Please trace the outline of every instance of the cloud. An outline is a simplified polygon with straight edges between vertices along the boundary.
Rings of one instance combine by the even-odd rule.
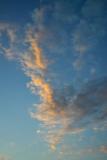
[[[17,27],[15,25],[7,23],[1,22],[0,23],[0,54],[2,54],[6,56],[6,58],[10,59],[10,60],[14,59],[19,55],[17,54],[19,45],[18,46],[17,31]]]
[[[53,101],[52,106],[51,103],[45,104],[47,103],[45,103],[38,105],[36,113],[31,113],[32,118],[36,119],[40,121],[44,124],[45,128],[47,126],[50,131],[49,131],[47,136],[47,141],[51,144],[52,148],[53,148],[60,142],[64,135],[68,134],[69,133],[76,134],[82,132],[88,128],[94,128],[95,126],[99,126],[107,122],[107,111],[106,113],[107,107],[107,78],[101,79],[100,79],[88,82],[79,92],[79,93],[76,92],[72,93],[72,90],[68,93],[66,89],[63,90],[58,93],[57,92],[53,94]]]
[[[41,122],[43,127],[45,136],[44,135],[45,140],[49,143],[52,149],[55,149],[56,145],[61,142],[64,136],[69,133],[79,133],[83,131],[89,127],[92,128],[106,122],[106,118],[107,112],[106,113],[107,97],[107,78],[103,78],[90,81],[85,85],[77,92],[73,87],[69,85],[68,87],[62,86],[62,89],[56,89],[48,79],[48,69],[51,65],[49,67],[47,62],[51,59],[51,55],[53,58],[64,54],[69,58],[69,53],[78,55],[76,61],[72,63],[74,64],[74,68],[80,68],[84,63],[84,57],[87,52],[93,45],[100,41],[103,36],[104,36],[103,31],[105,32],[105,29],[103,25],[104,20],[99,13],[96,19],[97,12],[103,10],[103,4],[100,9],[98,4],[93,6],[93,2],[89,3],[89,0],[82,4],[80,8],[77,13],[77,8],[80,4],[76,2],[72,3],[70,1],[64,2],[66,1],[61,2],[59,1],[45,5],[41,6],[41,8],[34,11],[33,16],[33,21],[26,29],[26,41],[28,45],[27,52],[21,56],[21,63],[23,67],[25,73],[31,80],[28,85],[32,92],[37,94],[38,93],[40,97],[40,104],[35,104],[35,112],[31,112],[30,114],[32,118]],[[90,13],[87,11],[94,7],[95,11],[94,15],[88,15]],[[95,21],[89,22],[90,16]],[[76,53],[72,53],[73,49]],[[86,19],[87,15],[89,19]],[[61,56],[58,57],[61,58]],[[42,134],[42,132],[39,133]]]
[[[99,150],[101,150],[99,151],[105,154],[107,154],[107,146],[102,145]]]
[[[30,45],[29,49],[30,55],[28,54],[23,55],[22,60],[23,58],[23,62],[21,63],[24,63],[25,67],[29,68],[30,69],[34,69],[32,70],[37,69],[42,69],[42,70],[46,68],[46,65],[44,61],[41,48],[38,46],[38,39],[34,37],[33,36],[33,32],[29,31],[28,31],[26,40]]]
[[[0,155],[0,160],[10,160],[10,158],[6,157],[8,156]]]
[[[59,88],[56,89],[55,85],[53,85],[53,81],[50,80],[49,74],[49,70],[52,65],[48,65],[52,58],[54,62],[56,57],[57,57],[62,64],[62,60],[64,54],[68,60],[73,56],[76,57],[76,61],[72,58],[73,67],[79,70],[84,63],[86,54],[92,48],[99,43],[105,35],[106,31],[106,22],[104,18],[101,14],[104,7],[103,2],[99,1],[98,2],[88,1],[88,0],[83,3],[72,1],[62,1],[55,1],[51,3],[43,4],[40,9],[36,9],[33,13],[33,20],[30,24],[25,27],[24,37],[21,41],[17,41],[17,37],[16,30],[12,26],[5,24],[1,24],[0,27],[1,49],[7,58],[13,58],[18,56],[18,61],[20,61],[23,70],[26,76],[30,77],[30,81],[27,85],[33,93],[40,95],[40,103],[35,105],[35,112],[31,112],[30,114],[33,119],[37,120],[41,123],[44,130],[43,132],[45,140],[49,143],[52,149],[55,150],[56,145],[60,143],[64,136],[70,133],[74,134],[79,133],[83,131],[89,127],[92,128],[98,127],[101,123],[106,123],[107,118],[107,79],[106,77],[87,82],[78,92],[73,85],[63,86],[63,85]],[[5,35],[9,42],[7,46],[3,45],[2,36],[6,31],[6,35]],[[59,67],[61,72],[64,68]],[[93,14],[89,12],[92,8]],[[57,74],[57,69],[53,71]],[[21,49],[18,49],[20,43]],[[57,78],[56,81],[60,81]],[[66,59],[64,59],[65,64]]]
[[[66,156],[70,156],[74,155],[78,157],[79,155],[79,159],[81,156],[81,158],[88,157],[92,154],[93,155],[95,155],[99,153],[107,154],[107,147],[104,145],[100,146],[96,147],[98,146],[92,147],[93,146],[88,146],[84,148],[85,147],[82,147],[78,149],[76,147],[76,150],[73,146],[69,145],[63,145],[60,152],[60,158],[65,156],[68,155]]]
[[[78,17],[79,19],[78,23],[76,24],[74,29],[72,33],[73,34],[72,39],[73,48],[77,55],[77,58],[74,64],[78,64],[79,61],[79,65],[73,65],[76,70],[85,68],[82,66],[83,62],[87,63],[86,60],[85,58],[84,60],[85,54],[91,53],[90,54],[90,55],[93,54],[95,48],[100,46],[98,46],[102,41],[107,34],[106,30],[107,22],[105,19],[107,19],[106,16],[105,11],[106,1],[97,0],[99,1],[86,0],[83,4],[79,11]]]
[[[75,56],[75,61],[72,62],[74,69],[78,70],[86,68],[84,67],[87,62],[86,57],[85,55],[89,53],[94,56],[93,51],[102,41],[107,34],[106,29],[107,24],[105,11],[106,1],[100,1],[102,0],[94,1],[95,2],[89,0],[83,1],[62,1],[58,0],[51,3],[44,3],[42,4],[40,9],[36,9],[33,14],[33,23],[32,27],[31,27],[35,36],[37,37],[41,47],[44,53],[50,53],[50,55],[54,54],[54,57],[61,58],[57,56],[60,55],[62,56],[65,55],[69,57],[70,57],[71,54]]]
[[[78,58],[74,61],[73,66],[76,70],[80,70],[83,66],[84,63],[82,58]]]
[[[75,29],[73,35],[74,33],[74,46],[75,50],[76,50],[81,53],[82,52],[87,51],[85,50],[90,49],[94,46],[92,45],[96,45],[97,42],[101,41],[102,37],[104,37],[106,33],[106,29],[105,25],[107,24],[107,21],[105,21],[105,17],[104,12],[105,14],[105,9],[106,1],[97,0],[99,1],[86,0],[80,11],[81,15],[81,16],[80,20]],[[80,47],[80,52],[79,50]],[[82,48],[84,49],[81,49]]]
[[[92,123],[100,121],[100,122],[104,120],[106,120],[106,111],[107,99],[106,101],[107,97],[107,79],[105,78],[101,78],[103,79],[97,79],[99,80],[92,81],[87,84],[86,83],[86,87],[83,87],[82,90],[77,96],[73,103],[75,107],[79,112],[80,113],[78,119],[79,117],[79,122],[80,120],[85,118],[86,121],[85,124],[90,123]],[[84,122],[83,123],[84,125]]]

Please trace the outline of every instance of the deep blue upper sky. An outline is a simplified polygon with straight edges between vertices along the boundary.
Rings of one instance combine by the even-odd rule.
[[[29,20],[32,13],[32,9],[33,10],[40,5],[40,4],[39,0],[33,1],[35,0],[24,0],[26,1],[17,0],[13,1],[15,0],[1,0],[0,3],[0,19],[1,21],[5,21],[17,23],[21,24],[24,23]]]

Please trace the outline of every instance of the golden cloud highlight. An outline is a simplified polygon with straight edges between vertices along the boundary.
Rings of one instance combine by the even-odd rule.
[[[25,70],[25,74],[31,78],[31,81],[28,86],[34,93],[36,88],[38,89],[38,93],[40,96],[42,101],[38,108],[38,113],[31,113],[31,115],[32,117],[49,124],[52,123],[52,120],[50,120],[50,116],[53,119],[56,115],[53,108],[54,104],[53,95],[53,91],[51,85],[47,82],[46,82],[45,78],[45,74],[47,67],[47,65],[43,57],[41,48],[39,47],[37,39],[36,39],[33,37],[31,31],[29,34],[29,31],[27,37],[27,41],[29,44],[29,49],[31,53],[30,55],[28,54],[23,55],[22,60],[21,60]],[[44,113],[45,111],[45,115]]]

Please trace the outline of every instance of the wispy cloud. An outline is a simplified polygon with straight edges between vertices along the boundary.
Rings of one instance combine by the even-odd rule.
[[[15,51],[16,47],[16,45],[15,45],[17,41],[16,40],[16,30],[17,30],[16,26],[15,26],[11,24],[1,22],[0,25],[0,52],[4,54],[8,59],[14,59],[16,55]]]
[[[38,105],[36,113],[32,113],[31,115],[34,119],[38,119],[40,121],[49,128],[49,133],[47,136],[47,140],[50,142],[53,149],[57,143],[59,143],[61,138],[66,134],[70,132],[78,133],[88,127],[94,127],[94,125],[97,125],[106,121],[106,103],[107,103],[106,99],[107,81],[105,77],[104,80],[97,79],[94,81],[87,83],[78,93],[74,92],[73,94],[67,94],[66,88],[58,93],[57,94],[53,86],[42,79],[38,84],[41,85],[42,93],[40,89],[42,99],[45,92],[46,98],[50,97],[51,101],[44,100],[42,104]],[[57,55],[64,52],[67,56],[68,49],[70,51],[73,49],[77,52],[78,56],[77,60],[73,63],[75,68],[80,68],[83,63],[84,55],[92,46],[93,48],[93,41],[95,45],[99,39],[100,42],[100,38],[104,36],[105,29],[103,25],[104,20],[99,13],[97,20],[96,16],[92,15],[88,16],[89,18],[96,19],[95,23],[89,21],[85,17],[89,14],[87,10],[93,7],[93,2],[89,3],[87,0],[81,8],[77,14],[74,7],[69,3],[64,1],[61,3],[58,1],[51,5],[43,6],[40,10],[36,10],[33,15],[34,23],[32,27],[34,32],[34,30],[38,30],[36,31],[34,36],[38,38],[38,42],[42,48],[42,53],[44,54],[46,49],[48,53],[52,54],[53,53]],[[100,6],[96,4],[93,9],[96,11],[95,15],[103,10],[103,5]],[[48,89],[48,96],[44,90],[45,85],[49,86]],[[37,82],[33,80],[33,84],[36,86]],[[73,43],[73,48],[68,44]],[[41,78],[46,78],[46,72],[44,72],[45,76]],[[83,16],[80,19],[80,14]],[[50,127],[52,129],[50,132]],[[50,18],[47,17],[50,15]],[[99,1],[99,3],[103,3]]]
[[[15,52],[13,52],[17,50],[17,43],[16,30],[9,25],[5,24],[0,24],[0,38],[5,31],[9,41],[9,46],[7,47],[3,45],[3,41],[1,41],[1,49],[5,55],[9,58],[13,58],[18,56],[18,61],[20,61],[23,70],[26,76],[30,77],[30,81],[27,86],[31,89],[32,92],[40,96],[40,104],[35,104],[36,112],[30,113],[31,117],[34,119],[39,120],[44,128],[46,142],[47,140],[53,150],[56,146],[61,141],[66,134],[71,133],[75,134],[84,131],[87,127],[93,128],[97,127],[101,124],[106,123],[107,119],[107,77],[97,79],[93,81],[90,81],[87,83],[78,91],[71,85],[61,87],[56,89],[52,82],[49,81],[49,77],[48,70],[50,66],[48,65],[50,60],[49,56],[58,57],[60,58],[64,54],[68,60],[70,55],[78,56],[77,57],[76,61],[71,62],[75,68],[79,70],[84,63],[84,56],[93,45],[100,41],[106,31],[104,25],[105,22],[103,18],[100,14],[103,9],[104,5],[99,6],[100,2],[102,4],[104,3],[100,1],[95,6],[93,1],[86,1],[82,4],[77,3],[73,3],[73,4],[69,1],[65,2],[64,0],[62,1],[55,1],[54,3],[41,6],[41,8],[34,11],[33,16],[33,22],[27,25],[24,37],[22,41],[20,42],[21,48],[26,48],[22,51],[20,50],[18,54]],[[77,7],[81,5],[80,9],[77,13]],[[92,8],[94,15],[89,12]],[[92,22],[89,20],[92,19]],[[40,130],[40,134],[42,133]]]

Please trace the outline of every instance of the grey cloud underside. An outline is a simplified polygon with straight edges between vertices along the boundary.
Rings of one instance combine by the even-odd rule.
[[[76,128],[95,127],[93,126],[98,125],[107,121],[107,77],[106,77],[104,78],[103,78],[95,80],[89,82],[77,93],[75,93],[77,92],[72,90],[72,87],[66,88],[58,93],[59,94],[56,94],[57,103],[60,108],[60,106],[62,107],[63,105],[63,108],[66,113],[66,117],[62,117],[68,119],[68,129],[69,131],[71,127],[71,131]]]

